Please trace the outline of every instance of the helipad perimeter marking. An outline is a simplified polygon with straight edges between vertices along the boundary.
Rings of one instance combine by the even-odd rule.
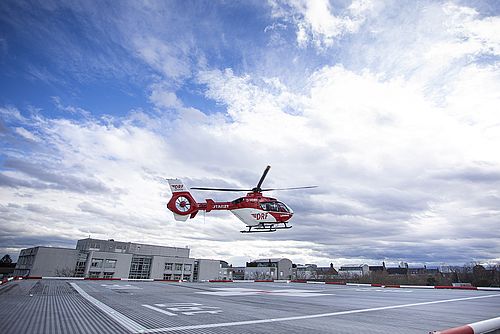
[[[219,327],[225,327],[246,325],[266,323],[277,322],[281,322],[297,320],[309,319],[333,316],[361,313],[384,310],[396,309],[401,308],[418,306],[460,301],[498,297],[500,297],[500,294],[493,294],[495,295],[490,295],[443,300],[416,303],[399,305],[379,307],[366,309],[362,309],[329,313],[300,316],[255,320],[208,324],[183,326],[162,328],[148,329],[142,332],[143,333],[169,332],[176,331],[194,329],[214,328]]]
[[[121,325],[130,331],[136,333],[143,333],[148,329],[110,307],[98,300],[88,294],[81,288],[75,283],[69,283],[79,294],[90,302],[103,312],[116,321]]]
[[[392,293],[412,293],[413,291],[414,290],[398,289],[390,289],[382,288],[384,289],[365,288],[359,288],[355,290],[358,292],[373,292]]]

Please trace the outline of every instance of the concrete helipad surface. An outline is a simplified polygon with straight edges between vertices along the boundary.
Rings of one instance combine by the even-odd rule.
[[[500,291],[439,290],[435,289],[402,289],[288,283],[176,283],[154,282],[37,280],[22,281],[14,281],[0,288],[0,333],[161,333],[165,332],[184,333],[427,333],[432,330],[448,328],[499,316],[500,312]]]

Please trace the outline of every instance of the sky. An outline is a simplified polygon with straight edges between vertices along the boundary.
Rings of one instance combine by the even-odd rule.
[[[191,248],[192,257],[225,260],[236,266],[257,258],[286,257],[297,263],[332,264],[398,262],[434,264],[500,263],[500,5],[498,1],[294,0],[245,1],[40,1],[0,0],[0,256],[8,252],[15,260],[20,249],[42,245],[74,248],[77,239],[89,237]],[[293,208],[292,229],[268,233],[240,234],[245,225],[229,212],[214,211],[185,222],[176,222],[166,206],[171,194],[165,178],[181,178],[187,187],[254,187],[267,164],[272,166],[263,187],[319,186],[313,189],[269,193]],[[193,192],[194,198],[228,201],[244,194]]]

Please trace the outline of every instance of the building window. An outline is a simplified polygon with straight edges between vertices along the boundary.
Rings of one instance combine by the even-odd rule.
[[[99,278],[100,274],[100,272],[91,272],[93,271],[89,272],[89,278]]]
[[[113,259],[106,259],[105,264],[105,268],[115,268],[116,266],[116,264],[117,260]]]
[[[172,280],[172,275],[170,274],[164,274],[163,277],[164,280]]]
[[[174,263],[165,263],[165,270],[172,270],[173,264]]]
[[[174,274],[173,276],[173,280],[180,280],[181,279],[181,275],[179,274]]]
[[[191,264],[185,264],[184,267],[184,271],[191,271]]]
[[[197,281],[198,279],[199,263],[200,262],[196,261],[194,262],[193,275],[193,281]]]
[[[189,281],[190,281],[191,277],[191,275],[190,274],[186,274],[183,276],[184,280]]]
[[[103,277],[104,278],[113,278],[113,274],[115,273],[112,272],[104,272]]]
[[[152,259],[151,257],[133,257],[131,263],[129,278],[136,279],[148,279],[150,275],[150,271]]]
[[[179,271],[183,270],[182,269],[183,264],[177,263],[175,265],[175,270]]]
[[[75,268],[75,277],[82,277],[84,276],[86,261],[77,261]]]
[[[92,259],[91,266],[93,268],[102,268],[103,260],[104,259]]]

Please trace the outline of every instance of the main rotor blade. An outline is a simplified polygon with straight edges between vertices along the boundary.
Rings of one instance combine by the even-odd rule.
[[[191,187],[189,188],[193,190],[212,191],[219,191],[232,192],[249,191],[253,191],[250,189],[241,189],[223,188],[216,188],[198,187]]]
[[[257,185],[254,189],[257,191],[259,191],[261,190],[261,186],[271,167],[271,166],[268,165],[264,171],[262,176],[259,181]]]
[[[278,191],[285,190],[292,190],[305,189],[316,188],[319,186],[301,186],[303,187],[299,187],[281,188],[273,188],[261,189],[262,193],[264,191],[269,191],[280,190]]]

